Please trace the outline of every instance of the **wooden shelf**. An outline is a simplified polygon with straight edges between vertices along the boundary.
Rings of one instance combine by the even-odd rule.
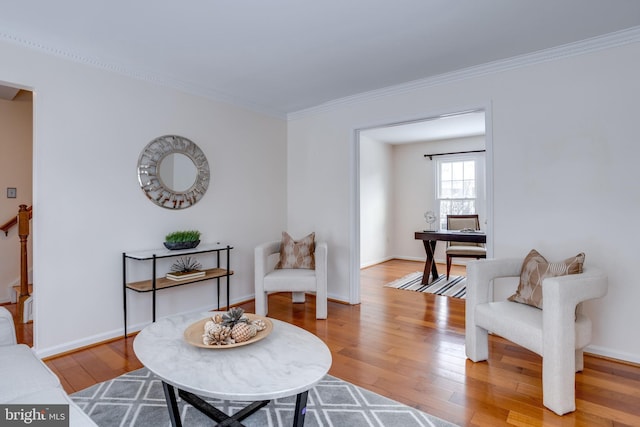
[[[219,268],[205,269],[205,276],[195,278],[175,281],[164,277],[156,279],[156,290],[169,288],[211,279],[233,275],[235,272]],[[149,292],[153,290],[151,279],[137,282],[127,283],[126,288],[139,292]]]

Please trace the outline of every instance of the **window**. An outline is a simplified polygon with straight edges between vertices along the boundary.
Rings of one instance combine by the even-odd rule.
[[[468,156],[445,157],[437,160],[436,177],[436,205],[440,222],[440,229],[446,229],[447,215],[470,214],[478,214],[482,216],[480,211],[484,205],[483,176],[483,156]]]

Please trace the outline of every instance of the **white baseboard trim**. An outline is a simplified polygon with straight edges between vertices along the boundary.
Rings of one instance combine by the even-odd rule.
[[[400,256],[396,256],[391,258],[391,259],[395,259],[411,261],[416,261],[424,263],[425,261],[425,257],[414,257]],[[437,264],[438,263],[445,264],[447,260],[444,260],[436,258],[435,260]],[[458,263],[453,263],[456,264]]]
[[[384,257],[386,258],[379,259],[377,260],[364,263],[363,262],[360,266],[361,269],[369,267],[375,265],[394,259],[394,257]]]
[[[616,351],[605,347],[593,345],[589,345],[583,350],[586,352],[597,356],[601,356],[620,361],[626,362],[630,362],[636,364],[640,364],[640,355],[623,352]]]
[[[51,357],[110,340],[116,338],[122,337],[124,332],[124,324],[115,329],[102,333],[50,347],[39,349],[41,348],[34,349],[35,353],[41,358]],[[200,313],[205,313],[212,310],[216,310],[218,306],[204,306],[200,308],[179,313],[175,313],[162,317],[185,314]],[[134,324],[127,324],[127,331],[128,334],[141,330],[153,322],[150,321]]]

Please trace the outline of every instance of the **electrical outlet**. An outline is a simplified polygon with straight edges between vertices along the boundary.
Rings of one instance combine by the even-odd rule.
[[[15,188],[7,188],[7,198],[16,198],[17,196],[17,189]]]

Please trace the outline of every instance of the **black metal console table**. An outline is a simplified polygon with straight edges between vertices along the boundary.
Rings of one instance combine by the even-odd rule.
[[[123,252],[122,256],[123,274],[124,333],[127,338],[127,289],[141,293],[152,292],[152,321],[156,322],[156,292],[160,290],[213,279],[217,280],[217,292],[218,310],[220,310],[220,280],[226,277],[227,307],[229,309],[230,301],[229,291],[230,277],[234,273],[230,268],[230,251],[233,246],[217,244],[201,244],[197,247],[192,249],[179,250],[156,249],[143,251]],[[204,270],[204,276],[176,281],[163,277],[157,277],[157,259],[209,253],[215,252],[216,260],[216,267]],[[134,282],[127,282],[127,259],[137,261],[151,261],[152,270],[151,279]],[[226,268],[221,268],[221,252],[226,256]]]

